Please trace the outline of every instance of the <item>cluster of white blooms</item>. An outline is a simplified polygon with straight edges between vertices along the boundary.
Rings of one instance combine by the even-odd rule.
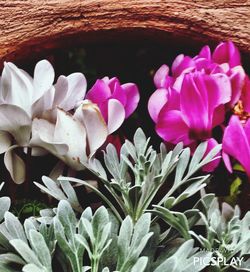
[[[87,84],[84,75],[80,73],[74,73],[68,76],[60,76],[53,86],[55,75],[52,65],[47,60],[42,60],[35,66],[33,78],[28,74],[11,63],[5,63],[0,82],[0,153],[4,153],[4,162],[13,180],[17,183],[22,183],[25,179],[25,163],[17,151],[21,149],[24,152],[31,151],[31,156],[41,156],[47,153],[51,153],[57,157],[71,168],[75,170],[82,170],[84,167],[82,163],[86,161],[105,141],[109,133],[107,125],[103,118],[98,106],[89,100],[84,100]]]

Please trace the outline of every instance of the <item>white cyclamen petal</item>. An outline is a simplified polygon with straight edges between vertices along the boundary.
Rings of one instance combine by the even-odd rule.
[[[0,154],[5,153],[11,145],[11,136],[8,132],[4,131],[0,131]]]
[[[15,149],[19,146],[13,145],[15,146],[11,146],[6,152],[4,156],[4,163],[11,176],[11,177],[15,183],[20,184],[24,182],[25,180],[25,164],[23,160],[15,153]]]
[[[48,91],[46,91],[44,95],[32,105],[32,117],[41,117],[44,113],[45,112],[52,109],[53,107],[53,102],[55,93],[55,89],[53,85]]]
[[[81,73],[74,73],[65,78],[61,77],[58,81],[56,85],[56,91],[54,104],[58,106],[66,111],[68,111],[74,108],[78,102],[84,99],[86,91],[87,85],[85,76]],[[65,88],[67,88],[67,92],[66,94]],[[67,81],[67,85],[66,83],[65,81]]]
[[[53,107],[59,107],[63,108],[63,102],[67,96],[68,90],[68,80],[66,76],[61,75],[58,79],[54,87],[55,87],[55,94],[53,103]]]
[[[28,115],[23,109],[19,107],[14,105],[3,104],[1,105],[0,106],[0,130],[6,131],[10,133],[15,139],[18,145],[25,145],[29,142],[31,129],[31,119]]]
[[[59,141],[56,142],[54,139],[55,125],[46,120],[42,119],[37,119],[36,117],[33,121],[32,126],[32,137],[30,142],[30,146],[35,147],[39,147],[43,148],[51,153],[56,156],[60,158],[68,152],[68,147],[66,143]]]
[[[17,68],[14,64],[9,62],[10,63],[5,63],[4,68],[2,73],[1,84],[1,96],[4,102],[8,104],[16,105],[20,107],[24,110],[30,115],[31,113],[31,104],[32,100],[33,86],[32,82],[25,72],[24,74],[23,70]]]
[[[57,113],[57,119],[54,136],[54,141],[61,141],[67,144],[69,148],[67,155],[69,161],[67,162],[74,164],[74,169],[78,170],[84,167],[80,163],[80,161],[87,161],[86,146],[86,130],[84,126],[77,120],[73,118],[73,116],[66,112],[58,108]]]
[[[33,103],[43,96],[52,86],[54,80],[55,74],[54,70],[51,64],[46,60],[42,60],[37,63],[34,70],[34,89],[33,93],[32,102]]]
[[[106,124],[99,109],[96,104],[94,104],[88,101],[87,103],[84,103],[78,107],[74,115],[74,117],[78,119],[81,123],[83,123],[86,129],[87,133],[88,145],[89,143],[90,156],[92,156],[98,148],[102,146],[106,140],[106,139],[108,135],[108,129]]]

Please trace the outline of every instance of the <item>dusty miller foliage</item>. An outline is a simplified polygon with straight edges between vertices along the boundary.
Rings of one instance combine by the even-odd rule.
[[[241,219],[238,207],[233,208],[225,203],[220,206],[216,197],[212,194],[206,194],[204,188],[209,181],[209,175],[196,175],[203,166],[215,159],[220,149],[219,145],[205,156],[206,143],[201,143],[192,156],[189,148],[183,148],[183,144],[178,144],[173,150],[168,152],[162,143],[159,153],[153,148],[140,128],[135,132],[133,144],[128,140],[123,144],[119,156],[113,144],[108,145],[104,154],[104,164],[96,159],[91,159],[86,167],[94,173],[105,187],[109,194],[108,196],[87,181],[66,177],[60,177],[55,181],[47,177],[42,177],[43,184],[35,183],[39,188],[59,201],[57,208],[41,210],[39,218],[30,217],[23,224],[10,211],[10,200],[7,196],[0,198],[0,271],[13,272],[19,271],[30,272],[49,272],[54,271],[81,272],[85,271],[102,272],[116,271],[123,272],[156,272],[171,271],[175,272],[188,271],[228,271],[232,269],[243,271],[250,271],[250,211]],[[75,184],[86,186],[103,199],[103,205],[93,212],[90,207],[83,209],[75,191]],[[214,257],[223,257],[228,261],[215,267],[202,262],[194,264],[194,257],[209,260]],[[197,194],[201,194],[196,204],[191,208],[180,211],[180,204],[186,205],[185,200]],[[244,261],[239,265],[230,265],[230,260],[235,257],[241,257]],[[161,191],[167,191],[162,196]]]

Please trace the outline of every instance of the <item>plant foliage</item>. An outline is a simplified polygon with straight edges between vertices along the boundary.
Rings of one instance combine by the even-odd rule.
[[[189,148],[183,148],[182,144],[178,144],[174,150],[168,152],[162,143],[159,153],[151,147],[143,132],[139,128],[134,137],[134,144],[127,140],[122,147],[119,155],[113,145],[108,145],[104,157],[104,165],[98,159],[93,159],[86,165],[100,180],[109,193],[104,193],[100,188],[92,185],[87,181],[66,177],[61,177],[55,181],[47,177],[43,177],[43,184],[36,183],[38,187],[59,201],[57,208],[40,210],[40,217],[29,217],[22,224],[18,218],[9,211],[11,201],[6,197],[0,198],[0,271],[13,272],[19,271],[30,272],[49,272],[53,271],[74,272],[90,271],[95,272],[106,272],[117,271],[121,272],[202,271],[231,271],[230,269],[245,271],[250,271],[250,211],[241,219],[238,207],[233,208],[224,202],[220,208],[218,200],[213,194],[206,194],[204,188],[209,180],[209,175],[199,175],[199,170],[205,165],[215,159],[219,151],[218,146],[205,156],[206,143],[200,144],[192,156]],[[104,205],[94,211],[89,207],[85,208],[81,206],[75,190],[75,184],[86,186],[101,197]],[[187,198],[197,199],[195,205],[180,210],[180,204],[184,204]],[[220,258],[225,261],[213,265],[213,261]],[[241,262],[232,262],[236,257],[241,259]],[[159,193],[166,190],[163,195]]]

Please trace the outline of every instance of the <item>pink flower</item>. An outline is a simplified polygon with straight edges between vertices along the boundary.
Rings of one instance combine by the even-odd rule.
[[[250,176],[250,119],[243,125],[237,116],[232,116],[229,122],[229,124],[226,128],[224,132],[222,147],[223,153],[223,158],[226,166],[229,171],[232,172],[232,169],[229,157],[230,156],[239,161],[244,168],[249,178]]]
[[[189,145],[199,140],[206,140],[212,137],[212,129],[224,121],[224,105],[230,100],[231,88],[228,78],[224,74],[207,75],[200,72],[195,73],[187,74],[184,77],[180,92],[178,92],[172,88],[169,88],[167,92],[165,92],[165,104],[157,115],[155,110],[154,113],[154,117],[156,121],[156,130],[160,137],[166,141],[175,144],[181,141],[186,145]],[[148,107],[151,111],[151,105],[156,106],[151,100]]]
[[[172,65],[171,70],[166,64],[162,65],[156,73],[154,77],[154,82],[157,89],[149,103],[156,103],[155,99],[161,98],[163,99],[160,103],[156,111],[154,106],[149,105],[149,109],[151,117],[155,121],[157,115],[166,102],[166,98],[164,98],[162,88],[167,89],[171,87],[178,91],[180,91],[183,79],[185,74],[199,71],[205,74],[211,75],[214,74],[223,74],[227,76],[231,84],[231,98],[228,104],[231,108],[235,105],[239,99],[244,86],[246,74],[240,63],[240,55],[238,50],[231,41],[220,43],[216,48],[212,54],[209,46],[204,46],[201,50],[198,55],[192,58],[188,56],[181,55],[177,56]],[[170,75],[170,69],[172,73]]]
[[[124,120],[130,116],[135,110],[138,104],[140,98],[138,89],[136,85],[132,83],[128,83],[121,85],[117,78],[111,78],[105,77],[102,79],[98,79],[94,85],[89,91],[85,97],[98,105],[105,120],[108,126],[109,134],[113,132],[119,128],[122,124]]]
[[[208,141],[207,153],[218,143],[213,137],[212,132],[213,128],[220,124],[224,121],[224,117],[225,109],[224,105],[230,101],[231,95],[231,86],[229,78],[223,74],[213,74],[209,75],[202,72],[197,72],[189,73],[183,75],[181,87],[178,91],[172,87],[165,89],[160,89],[151,96],[149,103],[149,110],[153,119],[156,123],[156,130],[159,136],[167,142],[174,144],[181,142],[188,146],[196,146],[199,141]],[[207,171],[212,171],[219,163],[219,158],[202,170]]]
[[[238,50],[234,45],[233,42],[229,41],[230,42],[223,42],[218,45],[214,51],[213,54],[212,59],[213,57],[213,61],[219,64],[228,63],[230,67],[234,67],[240,65],[241,65],[240,56],[240,54]]]

